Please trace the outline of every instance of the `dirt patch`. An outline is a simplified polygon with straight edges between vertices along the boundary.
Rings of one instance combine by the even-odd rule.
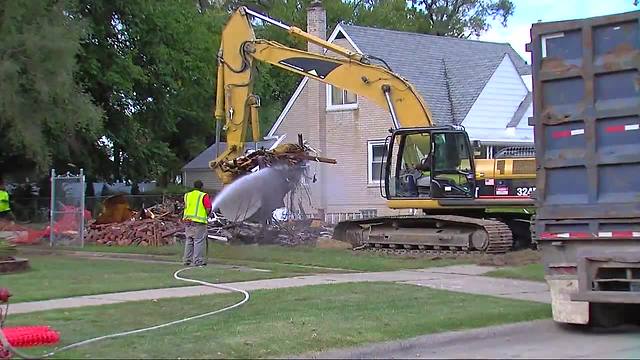
[[[330,249],[352,249],[352,245],[350,243],[336,240],[326,237],[322,237],[317,239],[316,246],[317,248]]]
[[[522,250],[520,251],[510,252],[505,254],[495,255],[479,255],[475,262],[479,265],[492,266],[518,266],[532,264],[541,262],[541,252],[534,250]]]

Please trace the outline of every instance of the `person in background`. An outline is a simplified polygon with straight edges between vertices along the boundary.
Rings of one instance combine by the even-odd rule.
[[[194,183],[194,190],[185,194],[184,199],[185,205],[183,215],[183,219],[186,223],[185,232],[185,246],[183,258],[183,264],[186,266],[194,265],[195,266],[206,266],[205,250],[207,238],[207,223],[211,207],[211,200],[208,194],[202,191],[203,185],[202,181],[196,180]]]
[[[7,191],[5,187],[2,179],[0,179],[0,220],[4,219],[5,220],[9,220],[14,221],[13,215],[11,210],[9,193]]]

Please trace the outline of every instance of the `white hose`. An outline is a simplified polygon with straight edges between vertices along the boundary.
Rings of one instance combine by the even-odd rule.
[[[140,333],[182,323],[188,321],[213,315],[232,309],[241,305],[248,301],[250,297],[248,292],[244,290],[218,284],[214,284],[204,281],[182,277],[178,275],[183,271],[194,268],[195,267],[189,267],[177,270],[174,274],[175,279],[230,291],[244,294],[244,299],[237,303],[218,310],[213,311],[153,326],[134,330],[106,335],[89,339],[68,345],[41,356],[41,358],[46,358],[54,355],[60,352],[85,345],[98,341],[113,338]],[[7,349],[22,358],[27,359],[38,359],[22,353],[10,346],[2,331],[0,331],[0,341],[5,349]]]

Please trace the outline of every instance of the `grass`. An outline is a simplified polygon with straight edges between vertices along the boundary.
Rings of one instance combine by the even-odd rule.
[[[408,285],[381,283],[361,283],[311,286],[285,289],[255,291],[247,304],[228,312],[178,325],[120,338],[105,340],[55,355],[61,358],[254,358],[276,357],[413,337],[418,335],[545,318],[550,316],[550,305],[530,302],[463,294]],[[32,324],[47,324],[60,331],[63,345],[93,337],[157,324],[223,307],[239,301],[241,297],[235,293],[200,297],[137,302],[9,316],[8,326]],[[42,348],[28,349],[30,354],[37,354]]]
[[[156,247],[150,246],[146,247],[134,246],[109,246],[92,244],[88,244],[83,247],[77,247],[59,248],[61,249],[73,251],[100,252],[126,254],[144,254],[164,256],[170,256],[173,258],[182,254],[182,249],[177,246],[170,246]]]
[[[464,260],[445,259],[433,260],[425,257],[421,258],[404,258],[338,249],[326,249],[311,247],[287,247],[272,245],[257,246],[253,245],[225,245],[214,243],[210,247],[210,257],[217,261],[234,263],[243,262],[249,262],[253,264],[270,263],[311,266],[344,269],[354,270],[366,272],[377,271],[386,271],[444,266],[456,264],[465,263]],[[159,248],[145,247],[112,247],[96,245],[89,245],[82,248],[75,248],[71,250],[106,252],[166,255],[178,258],[182,252],[182,248],[178,246],[171,246]]]
[[[493,277],[506,278],[537,281],[544,282],[544,269],[542,264],[529,264],[527,265],[501,268],[487,273],[484,275]]]
[[[3,274],[0,278],[1,287],[8,287],[14,295],[11,299],[14,302],[33,301],[65,297],[134,290],[193,285],[188,283],[174,279],[172,273],[183,266],[179,264],[152,263],[121,260],[84,259],[57,255],[43,256],[28,256],[32,270],[26,272],[11,274]],[[271,272],[252,271],[245,269],[223,267],[211,264],[205,268],[183,272],[188,277],[190,272],[198,272],[200,278],[216,282],[228,282],[292,276],[313,272],[322,272],[317,269],[310,269],[277,264],[260,267]]]

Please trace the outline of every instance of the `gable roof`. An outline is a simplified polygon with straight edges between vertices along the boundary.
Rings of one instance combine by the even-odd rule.
[[[182,170],[209,170],[209,162],[217,158],[216,144],[214,143],[198,155],[192,160],[183,166]],[[257,143],[257,147],[258,149],[262,148],[269,149],[279,140],[277,139],[269,139]],[[226,150],[227,146],[226,142],[220,142],[220,151],[221,153]],[[245,150],[253,150],[253,143],[248,141],[245,145]]]
[[[525,97],[519,105],[511,120],[507,125],[507,127],[515,127],[519,125],[525,114],[529,106],[532,102],[532,94],[530,90]]]
[[[506,54],[511,60],[521,76],[531,74],[531,68],[508,43],[498,43],[422,34],[350,25],[340,24],[341,29],[348,39],[356,44],[363,53],[384,59],[393,71],[404,77],[416,87],[431,109],[435,120],[439,124],[460,124]]]

